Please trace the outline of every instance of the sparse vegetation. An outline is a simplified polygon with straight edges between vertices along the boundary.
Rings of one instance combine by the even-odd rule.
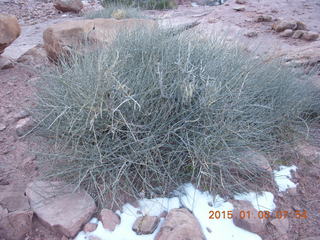
[[[104,0],[103,3],[103,5],[107,8],[111,5],[112,7],[112,4],[118,4],[126,6],[139,8],[144,9],[150,9],[150,10],[154,9],[158,9],[158,10],[175,8],[176,7],[176,3],[175,0]]]
[[[239,156],[244,151],[251,149],[266,153],[274,152],[282,143],[288,143],[295,134],[308,124],[309,113],[317,102],[313,90],[295,69],[285,67],[277,61],[268,61],[256,59],[238,46],[229,44],[222,38],[213,37],[208,40],[200,39],[186,33],[176,34],[166,31],[141,29],[130,33],[122,32],[110,46],[82,55],[74,54],[66,60],[62,60],[59,66],[43,75],[42,83],[38,85],[39,101],[34,113],[40,125],[38,133],[45,134],[52,143],[52,153],[44,153],[38,158],[51,170],[44,175],[52,179],[58,178],[84,187],[102,204],[111,196],[119,204],[119,195],[125,193],[137,199],[143,192],[146,197],[165,195],[183,183],[192,182],[204,189],[215,192],[236,191],[246,191],[249,182],[255,182],[264,177],[263,171],[250,163],[242,162]]]
[[[137,8],[130,7],[122,5],[116,4],[110,4],[109,6],[103,9],[91,12],[90,12],[84,16],[89,19],[100,18],[115,18],[119,19],[126,18],[146,18],[146,17],[142,12],[142,11]]]

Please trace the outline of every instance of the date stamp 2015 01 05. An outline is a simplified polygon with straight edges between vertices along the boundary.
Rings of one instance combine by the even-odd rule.
[[[236,214],[235,212],[231,210],[232,211],[209,211],[209,219],[217,220],[222,219],[231,219],[235,217],[242,219],[267,219],[272,218],[283,219],[287,218],[304,219],[309,218],[306,210],[283,211],[280,210],[276,211],[254,211],[244,210],[236,211]],[[234,215],[237,214],[237,216]]]

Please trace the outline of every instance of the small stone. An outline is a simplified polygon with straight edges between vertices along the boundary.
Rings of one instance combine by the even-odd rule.
[[[319,35],[318,33],[312,31],[308,31],[304,33],[302,37],[302,39],[309,41],[313,41],[317,39],[318,39]]]
[[[95,231],[98,225],[94,223],[90,223],[90,222],[86,224],[85,225],[83,229],[83,231],[87,233],[87,232],[91,232]]]
[[[273,23],[272,29],[273,29],[277,32],[281,32],[287,29],[291,29],[293,30],[297,28],[297,23],[294,21],[279,21],[274,24]]]
[[[61,240],[69,240],[66,236],[62,236]]]
[[[256,19],[255,21],[258,22],[271,22],[272,21],[272,17],[267,15],[259,15]]]
[[[240,4],[246,4],[246,0],[236,0],[235,3]]]
[[[298,30],[294,31],[294,32],[292,36],[293,39],[298,39],[302,37],[305,32],[306,31],[301,30]]]
[[[2,131],[6,129],[6,125],[2,123],[0,123],[0,131]]]
[[[281,219],[276,218],[276,219],[271,220],[271,222],[270,222],[276,229],[281,235],[285,235],[288,232],[289,228],[289,223],[288,218],[279,218]]]
[[[133,225],[132,230],[136,232],[139,235],[151,234],[154,232],[158,225],[160,220],[159,217],[155,216],[144,216],[137,218]]]
[[[233,10],[240,12],[245,11],[245,7],[241,6],[236,6],[232,8],[234,9]]]
[[[102,209],[100,213],[100,220],[101,220],[104,227],[106,229],[110,231],[114,231],[115,227],[121,222],[120,217],[112,211],[108,209]]]
[[[27,134],[33,129],[34,125],[34,123],[30,117],[28,117],[19,120],[16,125],[16,133],[19,137],[23,136]]]
[[[14,115],[13,117],[15,121],[20,120],[20,119],[28,117],[30,114],[29,112],[25,110],[22,110],[20,111],[15,114]]]
[[[288,29],[284,30],[284,31],[280,33],[280,37],[291,37],[293,34],[293,30],[291,29]]]
[[[0,70],[4,70],[7,69],[12,68],[14,67],[14,63],[8,58],[3,56],[0,56]]]
[[[253,38],[258,36],[258,33],[254,31],[246,33],[243,35],[249,38]]]

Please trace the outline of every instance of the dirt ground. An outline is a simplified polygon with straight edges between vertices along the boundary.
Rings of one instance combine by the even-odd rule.
[[[229,0],[221,6],[200,6],[192,7],[190,3],[186,3],[173,10],[163,11],[147,11],[146,14],[159,18],[162,25],[176,25],[189,23],[197,21],[199,25],[192,30],[203,34],[223,33],[227,35],[230,42],[236,39],[250,51],[255,51],[258,56],[285,57],[288,62],[320,64],[320,40],[310,42],[298,39],[286,38],[281,37],[271,29],[272,22],[255,22],[255,18],[260,15],[268,15],[275,19],[295,19],[304,22],[309,30],[320,32],[320,0],[250,0],[244,5],[245,11],[236,11],[232,8],[237,5],[233,0]],[[3,128],[0,132],[0,201],[14,192],[16,194],[23,194],[26,186],[38,173],[35,163],[35,155],[29,150],[33,148],[27,138],[18,138],[15,128],[18,120],[25,117],[28,113],[24,109],[33,105],[34,92],[32,84],[36,75],[33,69],[22,64],[16,64],[14,68],[4,70],[0,70],[0,124]],[[278,194],[276,198],[278,210],[302,209],[307,210],[308,219],[299,219],[289,218],[290,229],[286,239],[302,240],[308,237],[316,237],[312,240],[320,239],[320,164],[319,160],[320,154],[313,152],[303,157],[300,153],[292,162],[299,168],[293,179],[298,183],[296,193]],[[22,28],[22,34],[11,46],[6,49],[3,55],[15,60],[29,49],[42,42],[42,33],[46,27],[54,23],[76,18],[80,18],[82,14],[62,13],[54,9],[50,0],[0,0],[0,13],[7,13],[16,15]],[[44,227],[35,219],[33,230],[25,239],[32,240],[49,240],[62,239],[59,235],[53,233]],[[100,8],[96,0],[86,1],[85,11]],[[316,139],[315,146],[319,146],[320,140],[320,128],[316,127],[313,133]],[[264,239],[283,239],[270,228],[270,233]],[[255,31],[257,37],[248,37],[244,35]],[[319,77],[311,80],[320,87]]]

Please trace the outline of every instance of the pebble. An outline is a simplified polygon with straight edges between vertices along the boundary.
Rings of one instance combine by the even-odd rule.
[[[6,129],[6,125],[1,123],[0,124],[0,131],[2,131]]]

